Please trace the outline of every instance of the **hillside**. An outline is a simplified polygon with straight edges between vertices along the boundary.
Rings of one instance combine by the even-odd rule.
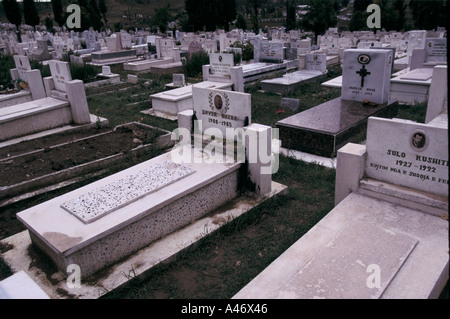
[[[109,26],[113,29],[114,23],[120,23],[125,26],[137,24],[138,25],[143,26],[151,15],[153,15],[154,9],[170,4],[170,12],[173,17],[184,10],[184,0],[157,1],[153,0],[106,0],[106,3],[108,10],[106,14]],[[53,17],[51,2],[36,2],[36,5],[41,23],[44,24],[45,17],[49,16]],[[0,22],[6,23],[8,22],[3,8],[0,4]],[[67,1],[62,0],[63,6],[65,5]],[[22,3],[18,4],[22,7]],[[136,16],[140,14],[142,17]]]

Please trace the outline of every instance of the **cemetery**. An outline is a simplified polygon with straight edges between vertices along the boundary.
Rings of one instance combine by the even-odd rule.
[[[1,84],[0,105],[0,299],[230,299],[235,301],[281,299],[448,299],[448,143],[447,40],[445,28],[425,30],[420,23],[399,31],[377,28],[349,31],[348,26],[328,27],[320,35],[305,24],[300,29],[271,26],[276,20],[266,19],[258,30],[240,29],[236,20],[227,28],[193,25],[188,33],[175,20],[168,28],[114,25],[80,31],[40,25],[34,27],[0,23]],[[190,65],[196,56],[209,60]],[[89,66],[91,70],[76,70],[75,66]],[[297,28],[302,17],[296,10]]]

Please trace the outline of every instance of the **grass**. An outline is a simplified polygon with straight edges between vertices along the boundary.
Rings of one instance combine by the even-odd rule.
[[[194,247],[178,255],[174,261],[159,265],[143,276],[134,278],[126,285],[105,295],[104,299],[120,298],[125,299],[187,298],[191,299],[230,298],[325,216],[334,206],[335,171],[318,165],[305,163],[286,157],[280,156],[280,164],[278,172],[273,176],[273,180],[288,186],[288,193],[277,197],[267,202],[225,225],[214,233],[204,232],[204,238]],[[149,96],[165,89],[164,85],[172,80],[171,75],[140,74],[138,85],[123,84],[114,87],[106,86],[86,90],[90,112],[108,119],[111,127],[132,121],[137,121],[171,131],[176,128],[177,123],[143,114],[140,111],[151,107]],[[323,88],[319,83],[304,84],[294,91],[285,95],[260,92],[260,84],[256,82],[246,86],[245,91],[252,94],[252,122],[273,126],[279,120],[291,115],[289,112],[278,113],[282,96],[300,98],[302,111],[339,96],[340,90]],[[16,204],[17,212],[87,184],[95,180],[88,180],[54,192],[45,194],[24,204]],[[399,106],[398,117],[423,122],[425,118],[426,103],[409,106]],[[107,174],[110,174],[158,155],[160,153],[151,153],[139,159],[130,159]],[[0,278],[10,275],[11,271],[0,259]],[[122,80],[126,79],[126,73],[118,66],[112,66],[112,72],[120,74]],[[329,71],[329,78],[340,75],[340,67],[332,67]],[[186,82],[193,83],[201,80],[190,78]],[[131,268],[129,273],[124,275],[134,277]]]

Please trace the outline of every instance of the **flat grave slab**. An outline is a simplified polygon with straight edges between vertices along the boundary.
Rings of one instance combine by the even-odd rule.
[[[232,299],[311,299],[315,298],[344,299],[418,299],[437,298],[448,279],[448,223],[445,219],[408,208],[369,197],[353,193],[348,196],[307,233],[296,242],[245,287],[235,295]],[[378,284],[374,279],[375,268],[381,270]]]
[[[367,120],[369,116],[392,117],[397,113],[397,103],[393,101],[379,105],[371,106],[365,106],[362,102],[345,100],[339,97],[279,121],[275,124],[279,129],[279,137],[282,141],[285,148],[301,151],[326,157],[333,157],[339,148],[356,138],[357,134],[365,131],[367,124]]]
[[[296,89],[300,84],[306,82],[319,80],[324,78],[327,76],[323,72],[314,70],[299,70],[301,71],[296,71],[283,75],[283,77],[265,80],[261,81],[261,90],[266,91],[280,93],[286,93]]]

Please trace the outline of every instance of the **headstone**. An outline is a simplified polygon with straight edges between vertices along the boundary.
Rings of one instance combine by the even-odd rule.
[[[173,85],[176,86],[185,86],[185,78],[184,74],[175,74],[174,72],[173,77]]]
[[[448,196],[449,159],[448,146],[448,128],[418,123],[400,119],[391,119],[369,118],[367,133],[367,156],[365,173],[368,177],[380,180],[442,196]]]
[[[173,56],[173,50],[175,46],[175,40],[173,39],[166,39],[158,38],[157,40],[159,43],[159,47],[158,44],[157,43],[158,57],[161,58],[168,57],[172,58]]]
[[[299,41],[297,41],[297,50],[298,54],[305,54],[310,53],[311,49],[311,40],[309,37],[308,39],[304,39]]]
[[[251,95],[246,93],[237,92],[222,90],[199,88],[194,85],[192,89],[193,97],[194,113],[198,121],[197,125],[201,125],[201,127],[196,130],[207,135],[206,129],[219,129],[223,138],[227,137],[226,128],[242,128],[251,124]],[[213,133],[213,130],[208,131]]]
[[[28,57],[20,55],[14,55],[14,59],[15,65],[18,71],[19,78],[25,81],[27,81],[27,77],[26,72],[31,70],[30,62],[29,61]]]
[[[424,30],[412,30],[414,31],[410,31],[408,40],[407,53],[409,55],[411,55],[413,50],[416,49],[424,49],[425,47],[426,35],[426,31]]]
[[[203,51],[203,47],[201,43],[195,40],[193,41],[191,41],[188,48],[188,54],[191,58],[192,54],[198,53]]]
[[[323,72],[327,71],[326,64],[326,54],[312,54],[310,53],[305,55],[305,68],[308,70],[317,70]]]
[[[110,66],[102,66],[102,75],[109,75],[111,74],[111,70]]]
[[[136,84],[138,83],[138,79],[137,75],[128,74],[127,77],[128,84],[129,83]]]
[[[131,48],[132,46],[131,35],[127,33],[123,32],[120,33],[120,38],[122,46],[122,48]]]
[[[59,61],[51,60],[49,63],[51,75],[53,79],[54,83],[55,89],[59,91],[66,92],[66,82],[68,82],[72,80],[69,64],[68,62]]]
[[[425,49],[426,53],[426,62],[446,62],[447,60],[447,39],[445,38],[427,38],[426,41]]]
[[[219,76],[229,76],[230,74],[230,68],[234,66],[234,59],[233,54],[227,53],[210,53],[209,58],[210,56],[210,72],[212,75]]]
[[[42,61],[45,60],[50,59],[50,55],[48,51],[48,45],[46,40],[38,40],[37,43],[37,49],[31,53],[31,58]]]
[[[80,56],[74,55],[70,55],[70,62],[75,65],[79,65],[81,66],[85,64],[85,63],[82,57]]]
[[[281,102],[280,107],[285,110],[287,110],[291,112],[295,112],[296,113],[300,111],[300,99],[291,98],[287,98],[283,97],[281,100]]]
[[[263,62],[282,63],[284,59],[284,54],[283,45],[282,43],[268,42],[261,42],[260,44],[259,57],[259,61]]]
[[[365,99],[377,104],[382,104],[388,102],[389,97],[391,66],[393,62],[392,59],[391,51],[387,50],[353,49],[348,49],[344,51],[344,63],[342,81],[342,100],[351,100],[363,102]]]

